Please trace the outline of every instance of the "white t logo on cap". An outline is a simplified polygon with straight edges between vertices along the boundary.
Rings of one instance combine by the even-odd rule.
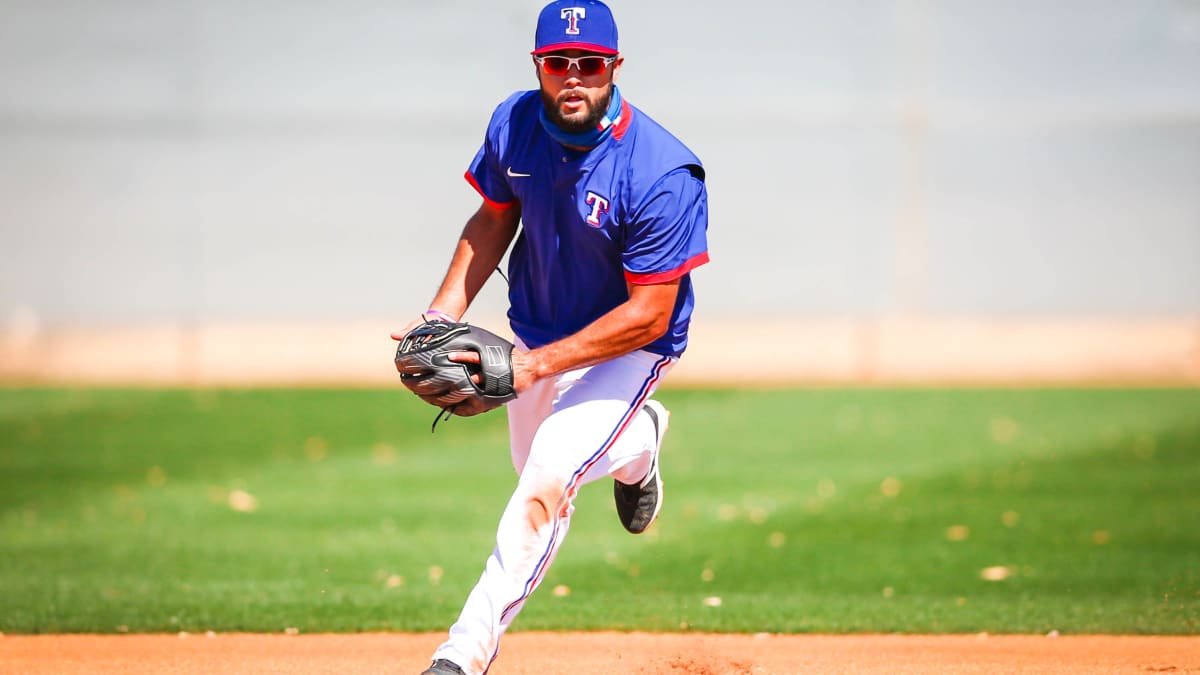
[[[569,35],[579,35],[580,31],[578,25],[578,20],[586,18],[586,10],[582,7],[572,7],[561,9],[560,18],[566,19],[568,23],[565,33]]]

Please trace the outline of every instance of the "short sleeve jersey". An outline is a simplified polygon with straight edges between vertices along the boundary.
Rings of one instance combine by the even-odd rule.
[[[609,138],[586,153],[570,151],[548,135],[540,123],[541,98],[538,91],[518,92],[499,105],[492,117],[483,143],[466,174],[466,178],[493,207],[519,208],[523,227],[509,257],[509,319],[515,334],[532,349],[571,335],[629,299],[627,284],[652,284],[681,280],[667,333],[643,348],[657,354],[678,356],[686,349],[688,327],[695,302],[690,271],[708,261],[707,232],[707,198],[701,161],[668,131],[626,102]]]

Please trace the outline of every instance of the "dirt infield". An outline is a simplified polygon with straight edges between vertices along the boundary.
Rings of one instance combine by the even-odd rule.
[[[544,674],[639,674],[738,675],[810,673],[1153,673],[1200,673],[1200,637],[1098,636],[920,636],[874,635],[861,636],[729,635],[619,633],[528,633],[508,635],[491,675]],[[194,674],[198,673],[281,674],[285,675],[383,673],[415,675],[427,666],[429,655],[444,637],[440,634],[263,635],[210,634],[96,636],[0,636],[0,673],[45,674]]]

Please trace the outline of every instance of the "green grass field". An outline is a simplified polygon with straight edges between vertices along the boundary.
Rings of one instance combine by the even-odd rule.
[[[596,629],[803,632],[1078,632],[1197,634],[1200,630],[1200,390],[867,390],[665,391],[659,397],[674,411],[663,462],[668,501],[658,524],[647,536],[628,536],[616,521],[607,480],[583,488],[569,540],[513,629]],[[319,631],[442,631],[449,626],[493,545],[494,527],[514,482],[502,413],[446,422],[431,436],[432,410],[399,390],[84,390],[0,389],[0,632]]]

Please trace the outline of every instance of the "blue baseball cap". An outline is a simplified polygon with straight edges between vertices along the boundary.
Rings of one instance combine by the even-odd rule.
[[[576,49],[608,55],[618,54],[618,30],[610,8],[598,0],[557,0],[543,8],[539,16],[535,36],[535,49],[530,53],[537,55],[563,50]]]

